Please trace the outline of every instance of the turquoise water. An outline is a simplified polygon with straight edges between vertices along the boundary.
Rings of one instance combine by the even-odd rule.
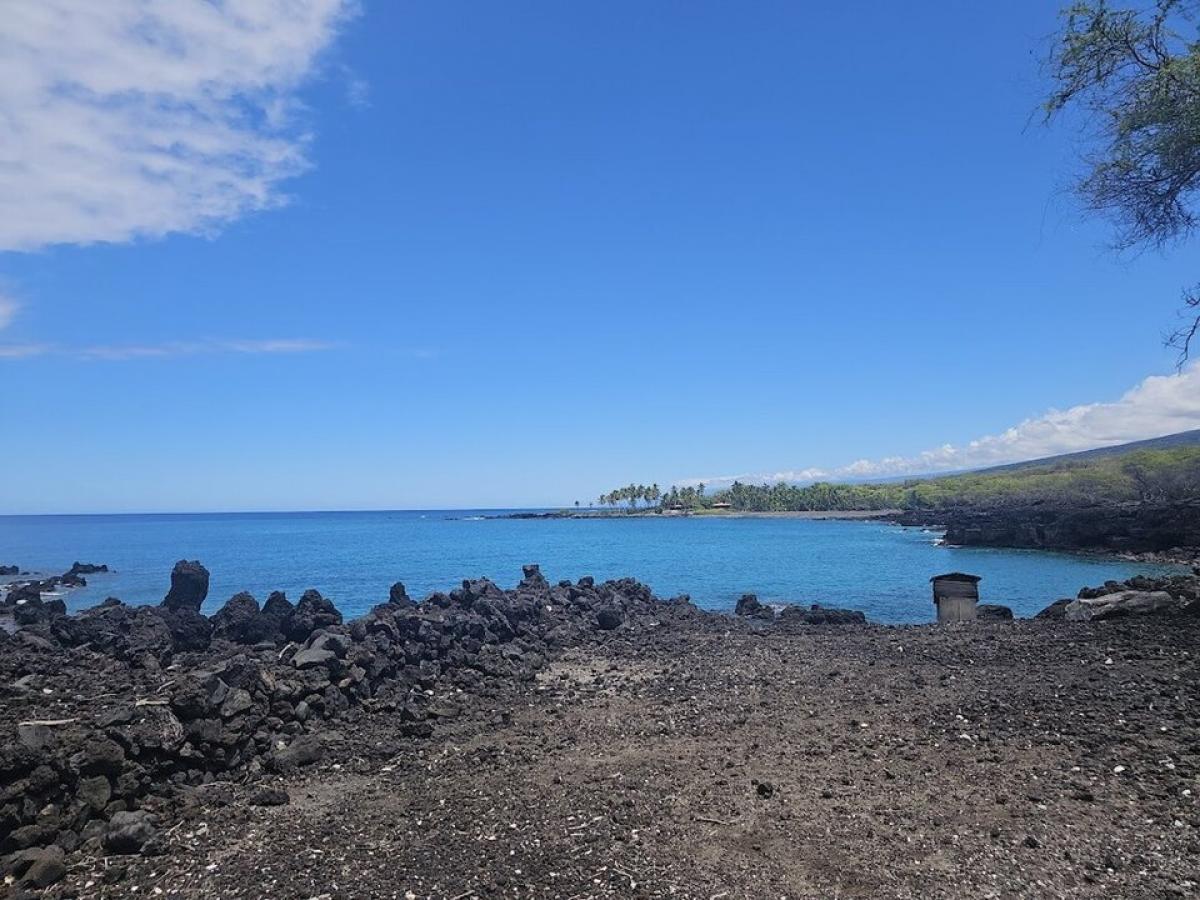
[[[861,609],[871,620],[894,623],[926,622],[932,618],[928,579],[938,573],[957,569],[980,575],[983,601],[1009,604],[1018,615],[1031,615],[1059,596],[1073,596],[1081,586],[1165,569],[1085,556],[1022,551],[947,548],[935,545],[936,533],[878,523],[748,518],[533,520],[484,519],[482,512],[396,512],[0,517],[0,562],[49,573],[63,572],[74,560],[110,564],[115,574],[88,576],[89,586],[67,594],[69,608],[84,608],[112,595],[131,603],[154,603],[165,595],[173,562],[181,558],[201,560],[213,574],[206,611],[211,612],[236,592],[247,589],[262,601],[271,590],[282,589],[294,599],[306,588],[315,587],[353,616],[384,600],[393,581],[404,581],[413,597],[453,587],[465,577],[487,576],[506,588],[520,580],[522,563],[537,562],[551,581],[590,574],[600,578],[632,576],[648,583],[662,597],[688,592],[701,607],[729,610],[743,592],[755,592],[765,601],[812,603]]]

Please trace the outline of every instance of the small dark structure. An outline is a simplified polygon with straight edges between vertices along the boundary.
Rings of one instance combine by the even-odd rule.
[[[955,572],[932,577],[934,603],[937,608],[939,623],[961,621],[972,621],[976,619],[978,600],[978,584],[981,578],[970,574]]]

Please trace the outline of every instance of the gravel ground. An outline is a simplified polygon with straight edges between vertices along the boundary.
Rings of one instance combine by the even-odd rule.
[[[288,791],[289,805],[253,805],[258,785],[216,784],[189,790],[175,809],[163,856],[78,859],[51,895],[92,897],[569,898],[642,897],[755,898],[1200,897],[1199,620],[1160,618],[1086,624],[1043,621],[937,627],[784,630],[707,622],[624,635],[618,631],[553,663],[535,682],[445,704],[446,717],[431,739],[404,738],[395,717],[359,711],[331,726],[322,762],[269,784]]]

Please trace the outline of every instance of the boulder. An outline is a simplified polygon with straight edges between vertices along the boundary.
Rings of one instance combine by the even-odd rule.
[[[977,620],[993,621],[1008,621],[1013,620],[1014,616],[1012,611],[1009,607],[997,604],[978,604],[976,608],[976,616]]]
[[[212,622],[200,613],[185,607],[172,608],[166,607],[151,608],[163,620],[172,638],[174,649],[178,651],[198,651],[207,649],[210,645],[212,633]]]
[[[778,617],[779,621],[799,623],[810,625],[858,625],[867,624],[865,614],[857,610],[824,607],[814,604],[808,609],[798,606],[788,606],[781,610]]]
[[[523,574],[523,578],[519,585],[519,589],[532,592],[543,592],[549,590],[549,584],[547,580],[540,571],[540,566],[536,564],[529,564],[523,566],[522,570]]]
[[[325,749],[322,740],[316,735],[304,735],[297,738],[285,747],[274,751],[272,762],[276,770],[285,771],[318,762],[324,757]]]
[[[71,575],[85,575],[99,573],[106,573],[110,571],[108,566],[105,564],[98,565],[89,563],[83,563],[76,561],[66,574]]]
[[[175,564],[171,574],[171,587],[161,605],[167,609],[189,611],[197,614],[207,596],[209,584],[209,571],[198,561],[181,560]]]
[[[253,596],[246,592],[240,592],[228,600],[224,606],[211,617],[213,638],[243,644],[256,644],[268,639],[272,639],[278,635],[278,620],[264,615],[260,610],[257,602]]]
[[[290,804],[290,796],[286,790],[279,788],[275,788],[265,787],[254,793],[249,799],[249,804],[253,806],[278,806]]]
[[[286,637],[290,640],[298,642],[306,641],[313,632],[323,628],[342,624],[342,615],[328,599],[323,597],[317,590],[309,589],[303,594],[299,602],[284,624]]]
[[[602,630],[610,631],[619,627],[623,621],[623,617],[620,611],[611,605],[600,610],[597,614],[597,626]]]
[[[9,606],[14,606],[32,602],[41,602],[41,592],[50,588],[46,585],[35,581],[13,587],[8,592],[4,599],[4,605]]]
[[[754,594],[744,594],[738,599],[735,609],[735,616],[772,620],[775,618],[775,612],[771,607],[763,605]]]
[[[298,669],[310,669],[327,667],[338,658],[331,650],[320,648],[306,648],[297,652],[292,659],[293,665]]]
[[[85,644],[102,653],[123,660],[139,659],[149,655],[163,662],[169,660],[174,647],[174,638],[160,608],[127,606],[117,601],[106,601],[101,605],[84,611],[78,615],[58,618],[52,621],[50,628],[52,635],[64,646],[81,646]]]
[[[1038,619],[1061,620],[1065,618],[1067,606],[1075,601],[1071,598],[1062,598],[1055,601],[1045,608],[1036,614],[1034,618]]]
[[[33,851],[31,855],[32,861],[21,876],[21,883],[38,889],[45,889],[58,882],[66,875],[67,871],[64,861],[64,851],[62,847],[53,844],[46,847]]]
[[[1066,606],[1064,616],[1069,621],[1080,621],[1101,620],[1129,616],[1180,611],[1184,604],[1164,591],[1146,591],[1126,590],[1097,597],[1077,599]]]
[[[401,582],[396,582],[391,587],[389,591],[389,602],[391,605],[404,606],[416,605],[407,594],[405,585]]]
[[[288,600],[283,592],[274,591],[269,596],[261,611],[262,617],[268,622],[273,633],[284,636],[287,622],[294,612],[295,606]]]
[[[111,852],[121,854],[137,853],[156,836],[157,831],[148,812],[140,811],[118,811],[113,814],[105,831],[102,840],[104,847]]]
[[[15,576],[20,575],[20,570],[18,566],[14,565],[0,565],[0,577]]]

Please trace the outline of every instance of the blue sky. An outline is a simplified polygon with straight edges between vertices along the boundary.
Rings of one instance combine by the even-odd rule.
[[[301,0],[284,17],[279,0],[257,0],[233,11],[201,1],[151,4],[17,0],[8,36],[0,42],[0,105],[18,125],[0,147],[0,398],[6,422],[0,512],[505,506],[571,503],[624,483],[773,474],[871,474],[979,464],[1200,427],[1200,372],[1177,373],[1160,335],[1173,324],[1181,287],[1196,280],[1183,251],[1120,258],[1105,249],[1109,228],[1082,216],[1068,188],[1081,163],[1076,123],[1041,127],[1039,55],[1057,23],[1052,3],[609,3]]]

